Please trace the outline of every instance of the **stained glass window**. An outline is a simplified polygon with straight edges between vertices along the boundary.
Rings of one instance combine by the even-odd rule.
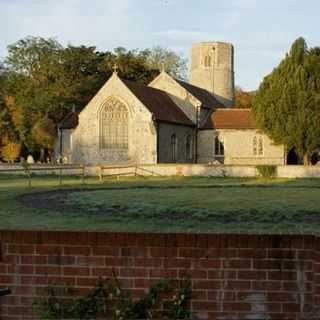
[[[104,105],[101,111],[100,118],[100,136],[101,138],[100,143],[101,149],[114,150],[120,152],[127,153],[128,147],[128,112],[126,107],[123,103],[116,99],[111,99]]]

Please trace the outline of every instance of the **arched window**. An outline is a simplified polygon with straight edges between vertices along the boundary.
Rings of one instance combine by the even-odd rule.
[[[192,139],[191,135],[187,135],[186,140],[186,160],[191,160],[193,159],[192,144]]]
[[[204,65],[206,68],[211,66],[211,57],[212,56],[209,55],[205,56],[204,61]]]
[[[126,155],[128,150],[128,111],[125,105],[120,101],[116,99],[110,99],[102,108],[100,115],[100,148],[112,151],[113,150],[117,151],[119,154]]]
[[[218,136],[216,136],[215,139],[215,155],[219,156],[223,156],[224,154],[224,143],[222,138]]]
[[[174,162],[178,161],[177,160],[177,139],[175,134],[172,134],[171,137],[171,160]]]
[[[255,135],[253,138],[252,147],[252,151],[254,156],[256,156],[258,153],[258,143],[257,138]]]

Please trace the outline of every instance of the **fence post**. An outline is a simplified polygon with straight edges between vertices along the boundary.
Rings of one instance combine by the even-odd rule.
[[[102,166],[99,166],[99,181],[102,182],[103,180],[103,170]]]
[[[31,178],[31,173],[29,169],[30,168],[27,168],[28,182],[28,187],[31,188],[32,187]]]
[[[62,169],[60,166],[59,171],[59,186],[62,186]]]
[[[85,183],[85,167],[83,164],[81,167],[81,182],[83,186]]]
[[[27,176],[28,182],[28,186],[30,189],[32,185],[31,182],[31,176],[29,164],[27,162],[23,162],[22,166],[23,166],[24,169]]]

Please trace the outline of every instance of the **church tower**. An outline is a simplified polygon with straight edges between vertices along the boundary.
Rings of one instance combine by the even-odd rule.
[[[214,94],[216,98],[226,106],[231,106],[234,102],[234,50],[232,44],[223,42],[202,42],[193,44],[191,55],[191,72],[190,83],[201,88],[205,89]]]

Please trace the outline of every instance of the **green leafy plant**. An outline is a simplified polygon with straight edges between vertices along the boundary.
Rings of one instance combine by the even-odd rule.
[[[173,302],[169,310],[169,319],[179,319],[183,320],[184,319],[188,319],[188,320],[192,318],[191,315],[190,311],[187,306],[189,301],[190,301],[192,293],[192,284],[190,279],[183,281],[180,288],[174,297]]]
[[[277,166],[273,165],[257,165],[256,168],[260,176],[264,178],[273,178],[277,176]]]
[[[62,286],[51,286],[47,288],[45,293],[42,297],[36,298],[33,304],[35,312],[42,319],[95,319],[101,317],[114,320],[127,320],[142,319],[140,320],[163,319],[173,320],[184,319],[192,319],[190,311],[186,308],[191,297],[191,281],[181,281],[179,289],[175,289],[170,280],[160,280],[151,287],[148,292],[139,298],[134,298],[126,291],[122,289],[117,279],[102,280],[83,297],[79,297],[75,296],[76,290]],[[164,302],[164,297],[170,295],[174,295]],[[160,306],[165,305],[164,311]]]

